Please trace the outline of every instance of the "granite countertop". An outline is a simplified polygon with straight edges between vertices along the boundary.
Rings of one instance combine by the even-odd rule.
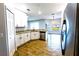
[[[31,31],[25,30],[21,31],[16,31],[16,34],[20,34],[29,32]]]
[[[16,31],[16,35],[29,32],[46,32],[48,30],[42,29],[34,29],[32,30],[30,29],[28,30]]]

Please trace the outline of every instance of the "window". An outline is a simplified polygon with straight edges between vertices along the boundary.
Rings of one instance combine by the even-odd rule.
[[[30,29],[39,29],[39,22],[37,21],[33,21],[35,22],[30,22]]]

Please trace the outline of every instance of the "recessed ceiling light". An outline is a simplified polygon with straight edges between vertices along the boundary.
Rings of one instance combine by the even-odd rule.
[[[39,10],[38,13],[40,15],[43,13]]]

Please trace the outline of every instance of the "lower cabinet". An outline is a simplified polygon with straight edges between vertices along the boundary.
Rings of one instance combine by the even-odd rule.
[[[20,42],[21,45],[25,43],[24,38],[25,40],[24,34],[21,34],[20,38],[21,36],[21,44]]]
[[[39,39],[40,37],[40,33],[39,32],[35,32],[34,36],[35,34],[35,39]]]
[[[28,42],[30,39],[30,33],[25,33],[24,36],[24,43]]]
[[[18,35],[16,35],[16,45],[17,47],[21,45],[22,38],[20,34]]]
[[[31,40],[39,39],[40,37],[40,33],[38,32],[31,32]]]
[[[26,33],[24,33],[16,35],[16,45],[17,47],[29,41],[30,39],[30,32]]]
[[[40,37],[40,32],[28,32],[26,33],[17,34],[16,37],[16,45],[17,47],[31,40],[39,39]]]

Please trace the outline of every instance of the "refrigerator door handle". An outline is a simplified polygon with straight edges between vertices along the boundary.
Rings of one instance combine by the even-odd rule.
[[[61,36],[61,47],[62,55],[65,55],[66,46],[67,34],[67,29],[66,20],[64,20],[62,25]]]

